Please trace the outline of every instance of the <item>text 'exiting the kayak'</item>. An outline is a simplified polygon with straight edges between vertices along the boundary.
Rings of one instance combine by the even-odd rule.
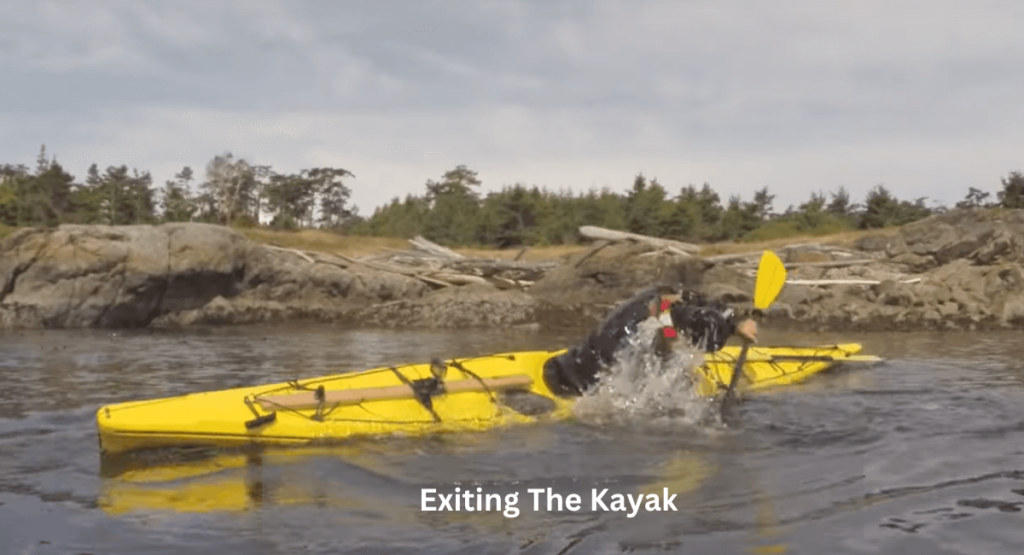
[[[552,488],[531,488],[526,490],[524,497],[532,501],[532,511],[564,512],[578,512],[588,505],[591,512],[624,512],[628,518],[633,518],[642,510],[649,512],[678,511],[674,503],[677,494],[669,494],[668,488],[663,488],[662,494],[636,494],[610,493],[607,488],[595,488],[590,491],[590,504],[584,505],[581,495],[574,493],[564,495],[553,492]],[[452,493],[439,493],[437,489],[427,488],[421,490],[421,511],[432,512],[501,512],[506,518],[515,518],[519,516],[519,491],[504,494],[494,493],[484,493],[482,487],[478,487],[473,491],[456,487]]]

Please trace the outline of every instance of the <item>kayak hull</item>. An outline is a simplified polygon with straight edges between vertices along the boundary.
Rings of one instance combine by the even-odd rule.
[[[471,432],[569,418],[576,400],[554,396],[543,380],[543,362],[565,351],[535,351],[497,354],[448,362],[440,390],[430,364],[410,364],[289,382],[114,404],[101,407],[96,414],[101,451],[107,454],[157,447],[190,446],[240,447],[250,445],[301,445],[332,442],[359,437],[387,435],[421,436],[429,434]],[[858,343],[817,347],[752,347],[749,351],[740,390],[751,391],[796,383],[836,365],[862,349]],[[695,392],[702,396],[715,396],[729,383],[740,348],[730,346],[706,357],[697,372]]]

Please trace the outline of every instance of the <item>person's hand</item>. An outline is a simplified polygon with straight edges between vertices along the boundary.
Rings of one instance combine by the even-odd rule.
[[[755,321],[751,319],[747,319],[738,324],[736,333],[751,343],[757,343],[757,326]]]

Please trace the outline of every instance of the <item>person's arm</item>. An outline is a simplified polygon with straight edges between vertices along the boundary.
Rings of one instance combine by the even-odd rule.
[[[672,304],[670,311],[672,324],[679,332],[690,340],[695,347],[708,352],[715,352],[721,349],[732,335],[736,334],[751,342],[756,342],[757,331],[755,322],[749,319],[739,320],[733,310],[717,303],[709,303],[699,296],[691,295]]]

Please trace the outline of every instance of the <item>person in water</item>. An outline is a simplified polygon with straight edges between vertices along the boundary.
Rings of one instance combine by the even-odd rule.
[[[547,360],[544,369],[544,380],[552,392],[563,397],[581,395],[598,382],[601,374],[612,363],[617,352],[624,347],[628,338],[638,332],[640,323],[655,317],[662,325],[661,333],[656,337],[653,348],[660,355],[668,354],[674,343],[682,338],[688,340],[693,347],[711,353],[720,350],[731,336],[736,335],[756,344],[757,327],[752,318],[739,321],[734,311],[720,303],[710,302],[703,296],[693,291],[673,294],[661,287],[643,291],[621,305],[607,317],[601,326],[581,343],[561,355]]]

